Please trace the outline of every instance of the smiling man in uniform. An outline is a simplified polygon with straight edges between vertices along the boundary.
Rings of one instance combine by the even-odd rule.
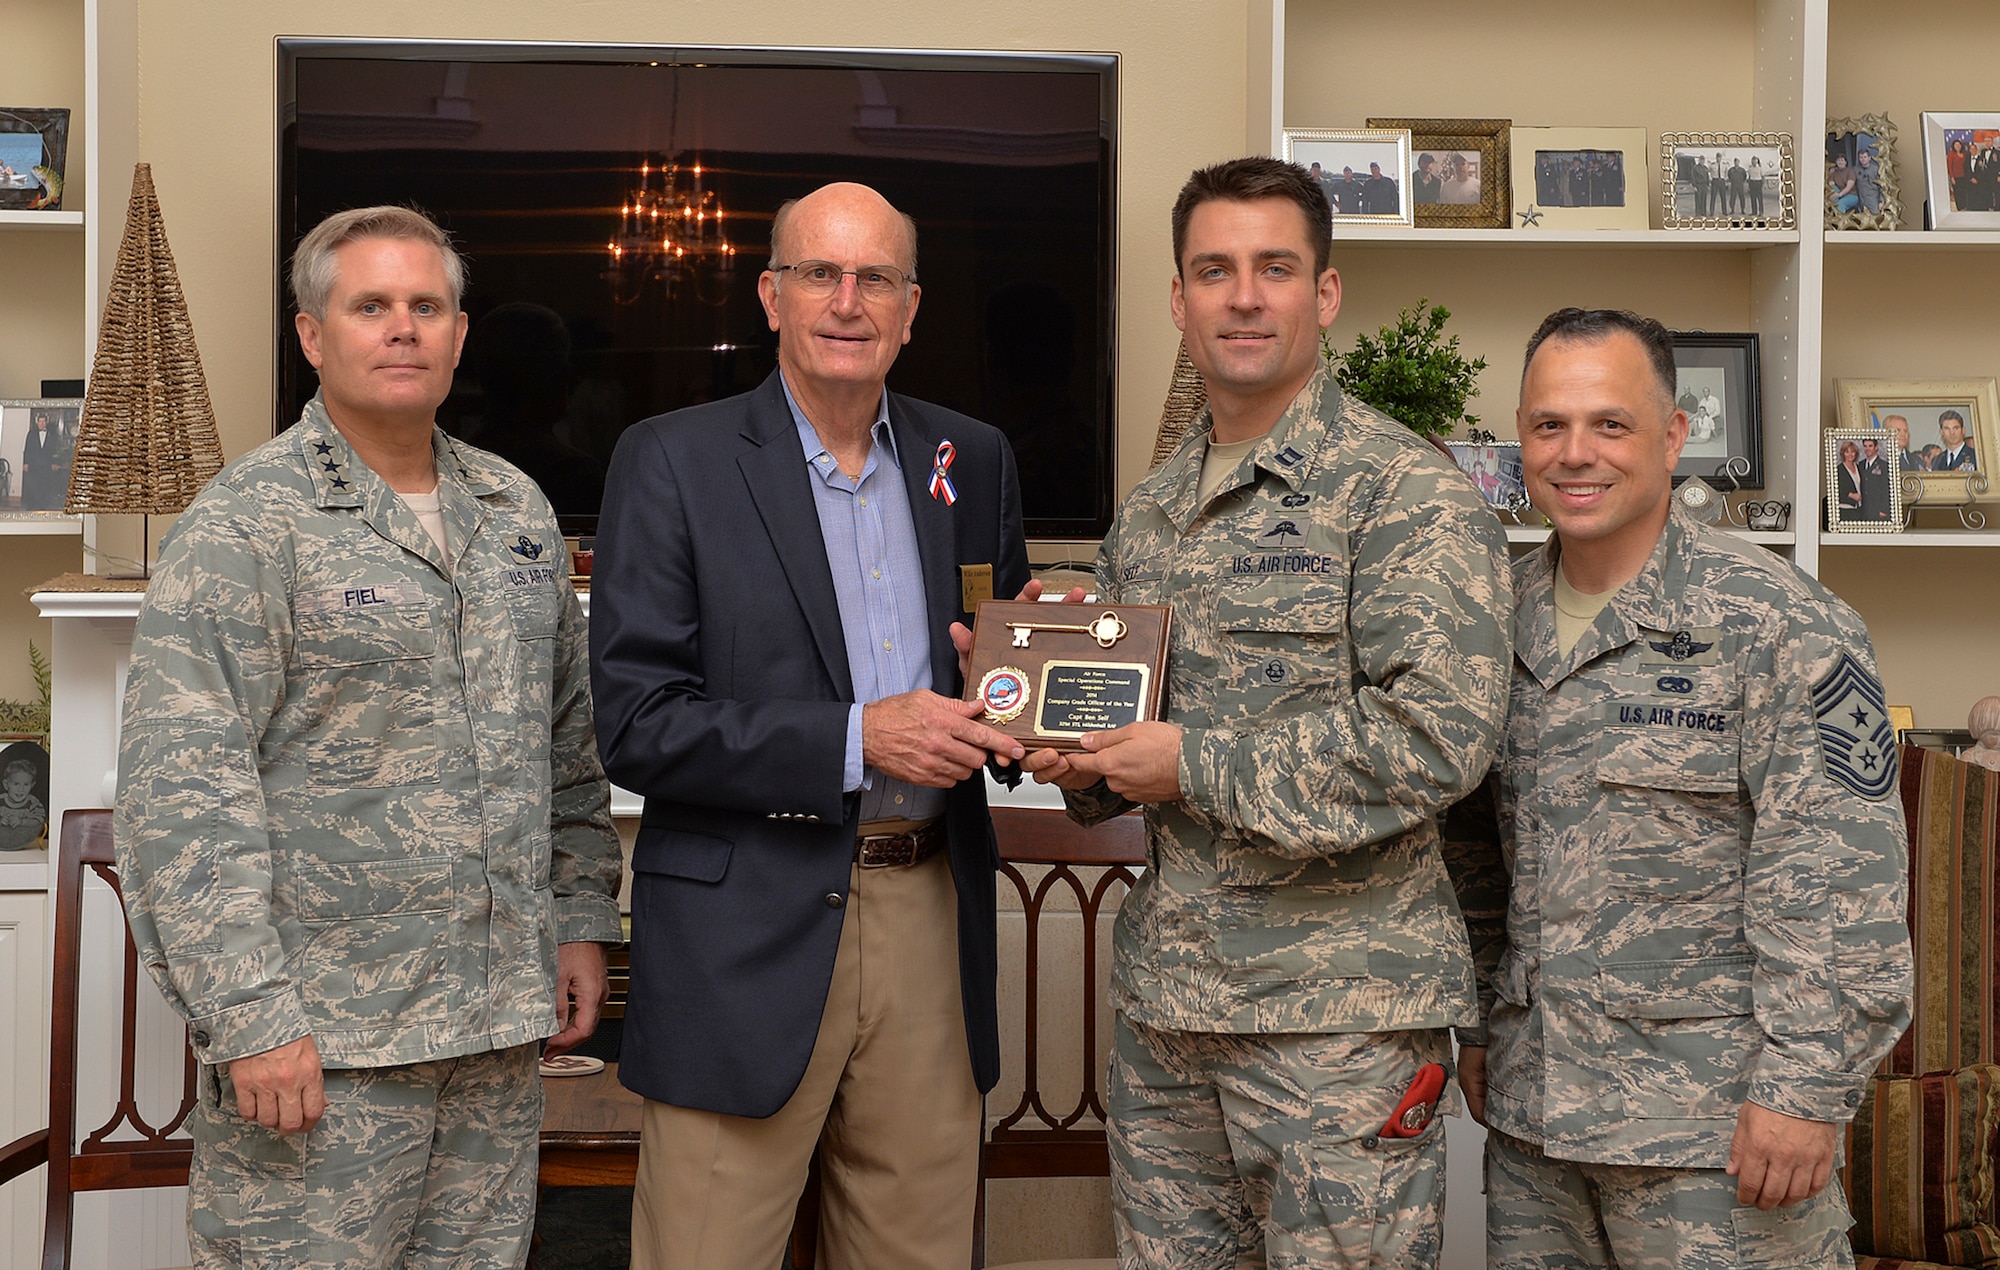
[[[1436,1118],[1452,1053],[1446,1027],[1475,1021],[1469,948],[1440,850],[1436,816],[1483,779],[1499,737],[1508,661],[1505,545],[1498,523],[1455,465],[1407,428],[1343,393],[1321,364],[1320,337],[1340,309],[1340,278],[1329,265],[1331,211],[1307,172],[1272,158],[1244,158],[1194,172],[1174,207],[1171,312],[1210,399],[1183,444],[1127,497],[1096,561],[1099,595],[1112,602],[1172,605],[1168,718],[1086,736],[1082,755],[1037,751],[1025,765],[1064,788],[1071,815],[1089,824],[1142,804],[1150,864],[1118,914],[1111,989],[1117,1018],[1107,1104],[1120,1263],[1125,1269],[1267,1265],[1275,1269],[1435,1264],[1441,1245],[1443,1126]]]
[[[1842,1122],[1852,1118],[1872,1069],[1908,1024],[1911,960],[1905,920],[1905,842],[1895,747],[1867,633],[1853,611],[1779,556],[1675,511],[1671,478],[1689,426],[1673,399],[1672,337],[1657,321],[1621,311],[1565,309],[1549,316],[1528,344],[1517,419],[1528,495],[1555,527],[1547,546],[1516,566],[1515,666],[1499,778],[1499,836],[1512,885],[1503,922],[1473,924],[1488,1045],[1462,1032],[1461,1077],[1472,1112],[1487,1126],[1488,1266],[1508,1268],[1850,1266],[1847,1209],[1833,1174]]]

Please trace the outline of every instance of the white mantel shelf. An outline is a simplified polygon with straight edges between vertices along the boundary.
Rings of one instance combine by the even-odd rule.
[[[66,591],[37,591],[30,597],[42,616],[50,619],[65,618],[104,619],[135,621],[143,600],[143,592],[131,591],[106,592]]]

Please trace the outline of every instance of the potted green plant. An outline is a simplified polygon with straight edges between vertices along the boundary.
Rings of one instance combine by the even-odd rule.
[[[1327,334],[1322,334],[1322,347],[1330,370],[1343,390],[1408,426],[1412,431],[1435,442],[1457,430],[1459,424],[1476,425],[1479,419],[1464,410],[1469,399],[1477,394],[1476,375],[1488,365],[1484,357],[1468,361],[1459,353],[1459,337],[1442,334],[1450,311],[1420,298],[1415,307],[1401,309],[1397,322],[1383,326],[1375,337],[1362,332],[1350,352],[1335,353]]]

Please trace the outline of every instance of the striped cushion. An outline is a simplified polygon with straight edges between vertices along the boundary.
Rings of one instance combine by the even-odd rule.
[[[2000,1066],[1981,1064],[1950,1072],[1914,1077],[1877,1075],[1855,1120],[1849,1146],[1849,1196],[1855,1224],[1850,1234],[1855,1250],[1879,1257],[1935,1262],[1950,1266],[2000,1268],[2000,1228],[1996,1228],[1995,1149],[2000,1143]]]
[[[1902,796],[1908,820],[1910,851],[1910,923],[1915,961],[1915,1004],[1913,1022],[1879,1070],[1900,1075],[1947,1071],[2000,1060],[2000,911],[2000,861],[1996,861],[1996,821],[2000,819],[2000,773],[1962,762],[1944,752],[1905,746],[1902,750]]]

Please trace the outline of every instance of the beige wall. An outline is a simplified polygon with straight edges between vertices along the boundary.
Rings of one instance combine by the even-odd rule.
[[[2000,552],[1990,550],[1844,546],[1823,548],[1820,573],[1825,583],[1856,606],[1871,627],[1891,702],[1912,705],[1921,727],[1963,727],[1971,701],[2000,691],[2000,673],[1991,654],[2000,644]],[[1834,424],[1834,382],[1841,378],[1959,378],[2000,376],[2000,255],[1990,251],[1948,253],[1835,248],[1826,257],[1823,399],[1827,426]],[[1905,229],[1921,230],[1924,193],[1921,111],[1989,108],[1993,60],[2000,47],[1986,0],[1939,0],[1889,11],[1865,0],[1833,0],[1829,15],[1828,113],[1835,118],[1885,112],[1898,128],[1897,160]],[[1801,185],[1820,157],[1812,147],[1801,146]],[[2000,522],[2000,504],[1986,511]]]
[[[85,372],[82,277],[83,234],[75,230],[9,230],[0,237],[0,395],[6,398],[36,398],[44,378],[80,378]],[[87,194],[80,159],[84,135],[83,16],[76,0],[7,0],[0,4],[0,47],[9,50],[2,106],[68,107],[72,113],[64,210],[80,209]],[[0,537],[0,699],[36,700],[28,659],[30,639],[47,655],[51,646],[51,629],[20,596],[23,591],[56,574],[80,568],[81,551],[78,537]]]

